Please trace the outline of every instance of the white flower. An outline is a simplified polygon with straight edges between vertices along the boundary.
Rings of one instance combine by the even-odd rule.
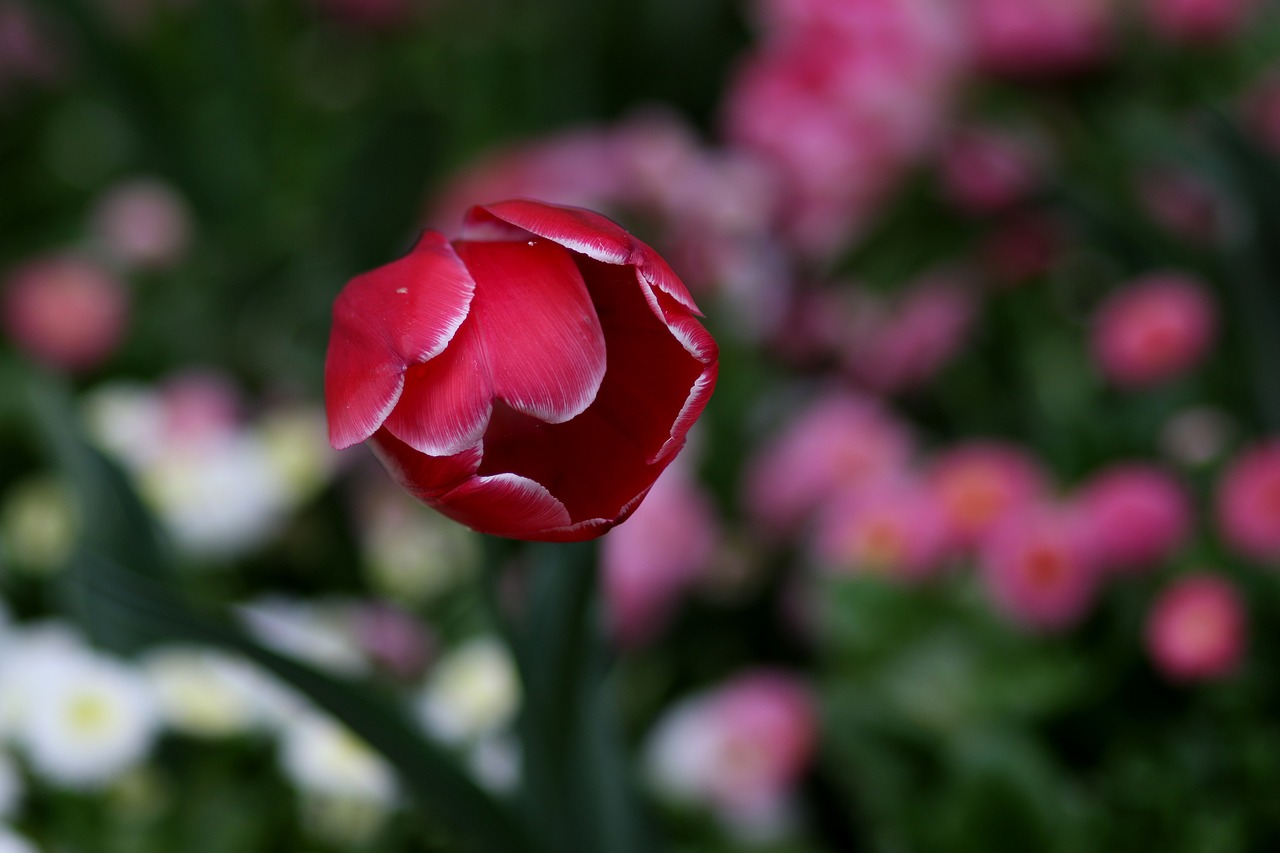
[[[31,708],[33,699],[32,686],[41,681],[46,671],[59,668],[66,659],[88,654],[88,650],[80,637],[69,624],[53,620],[22,626],[9,628],[0,647],[0,737],[13,737],[24,727]]]
[[[202,558],[223,558],[238,555],[260,545],[275,533],[289,506],[288,489],[271,460],[264,445],[246,431],[214,441],[170,444],[141,471],[140,486],[143,496],[156,509],[167,530],[182,548]]]
[[[368,671],[369,664],[353,634],[353,608],[350,602],[336,600],[324,601],[309,601],[281,596],[267,596],[248,603],[239,608],[239,614],[251,634],[262,643],[273,650],[331,671],[347,675],[358,675]]]
[[[267,415],[258,425],[258,434],[270,462],[284,485],[290,500],[297,503],[311,498],[329,478],[337,463],[337,455],[328,443],[325,413],[315,409],[298,407],[276,411]]]
[[[29,841],[16,833],[8,827],[0,825],[0,853],[38,853],[37,848]]]
[[[83,408],[87,431],[97,445],[135,470],[151,460],[163,445],[164,424],[165,420],[162,401],[154,390],[142,384],[120,382],[103,385],[90,392],[85,398]]]
[[[396,788],[394,775],[382,757],[347,729],[329,718],[315,714],[304,714],[282,733],[280,760],[285,774],[301,791],[345,799],[350,799],[388,805],[394,800]]]
[[[6,754],[0,752],[0,820],[5,820],[13,817],[17,810],[24,793],[24,783],[13,760]]]
[[[206,737],[228,736],[248,731],[263,721],[265,709],[256,694],[263,677],[245,661],[206,648],[173,646],[153,651],[143,660],[143,670],[158,700],[160,714],[169,726],[182,733]]]
[[[415,703],[417,716],[428,732],[445,742],[454,743],[473,741],[498,731],[510,723],[519,708],[521,693],[518,675],[507,649],[495,640],[487,637],[472,640],[453,651],[438,662]]]
[[[99,787],[133,767],[146,756],[158,730],[158,717],[152,696],[142,675],[118,661],[86,651],[48,659],[43,667],[32,673],[32,682],[28,684],[29,702],[19,735],[34,771],[57,785],[80,789]]]
[[[380,491],[366,497],[360,516],[361,544],[365,567],[371,584],[382,593],[399,600],[415,603],[426,602],[457,586],[478,569],[478,539],[473,532],[411,502],[401,493]]]

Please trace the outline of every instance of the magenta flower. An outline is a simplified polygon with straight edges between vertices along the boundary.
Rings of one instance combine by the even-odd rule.
[[[895,474],[906,465],[913,444],[906,429],[873,400],[840,392],[821,398],[800,413],[780,434],[763,447],[748,469],[744,499],[750,515],[771,533],[789,533],[805,522],[822,502],[842,490],[852,489]]]
[[[1280,439],[1273,438],[1244,452],[1229,465],[1219,481],[1216,502],[1217,520],[1222,537],[1231,548],[1246,557],[1266,563],[1280,563]]]
[[[1186,490],[1176,478],[1159,468],[1140,464],[1126,464],[1106,469],[1087,482],[1076,497],[1084,525],[1088,527],[1095,545],[1100,568],[1122,572],[1132,572],[1150,567],[1171,557],[1185,542],[1190,531],[1193,508]]]
[[[1151,609],[1146,626],[1146,647],[1156,667],[1173,681],[1184,682],[1211,680],[1225,677],[1237,668],[1244,652],[1246,628],[1245,608],[1239,594],[1233,585],[1219,576],[1202,573],[1180,578],[1162,592]]]
[[[1091,346],[1095,360],[1106,377],[1118,385],[1133,387],[1155,384],[1182,375],[1200,362],[1208,351],[1213,339],[1216,322],[1216,310],[1202,282],[1184,274],[1165,272],[1143,276],[1114,293],[1101,305],[1094,317]]]
[[[987,537],[980,554],[981,574],[990,597],[997,609],[1016,623],[1030,630],[1043,631],[1061,630],[1075,625],[1085,616],[1095,597],[1098,574],[1087,532],[1076,517],[1060,508],[1042,506],[1027,509],[1009,518]]]
[[[674,465],[659,478],[643,504],[634,513],[629,523],[618,528],[602,539],[600,557],[608,618],[615,640],[626,646],[639,646],[653,639],[662,630],[684,591],[710,568],[720,536],[719,523],[710,501],[680,465]]]
[[[970,12],[975,54],[979,66],[993,74],[1014,77],[1051,77],[1077,73],[1094,67],[1110,53],[1112,37],[1112,0],[966,0]]]
[[[836,571],[868,572],[906,580],[919,580],[936,572],[949,554],[951,539],[946,517],[932,492],[911,479],[878,482],[837,496],[825,505],[819,517],[815,537],[815,550],[819,560]]]
[[[928,150],[944,119],[962,67],[963,47],[953,6],[946,0],[850,0],[846,2],[807,2],[803,0],[772,0],[761,4],[763,44],[745,58],[730,82],[725,109],[726,134],[733,144],[756,157],[776,175],[785,199],[779,227],[799,250],[819,257],[833,251],[863,227],[911,166]]]
[[[929,481],[950,527],[952,537],[958,544],[974,546],[1009,515],[1037,501],[1048,491],[1048,478],[1037,462],[1020,448],[995,442],[978,441],[953,447],[935,457],[929,471]]]
[[[331,442],[338,450],[368,439],[389,473],[416,498],[478,531],[522,539],[569,541],[595,538],[628,517],[676,454],[711,395],[718,369],[716,344],[696,319],[697,310],[686,288],[656,252],[598,213],[528,201],[509,201],[471,209],[462,238],[451,242],[437,232],[427,232],[406,257],[352,280],[337,298],[326,366],[326,402]]]

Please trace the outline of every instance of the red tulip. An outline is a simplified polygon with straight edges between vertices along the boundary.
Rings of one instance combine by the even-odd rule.
[[[529,540],[572,541],[595,538],[627,518],[680,449],[713,390],[718,368],[716,344],[695,318],[699,313],[685,287],[658,254],[603,216],[583,209],[519,200],[472,208],[465,219],[463,239],[452,241],[428,230],[408,256],[352,280],[337,298],[326,366],[326,397],[331,442],[338,450],[368,439],[389,473],[411,494],[453,519],[482,532]]]

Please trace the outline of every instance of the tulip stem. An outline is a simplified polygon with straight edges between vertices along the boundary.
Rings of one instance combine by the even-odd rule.
[[[616,709],[597,617],[595,548],[589,544],[531,546],[529,552],[530,586],[526,612],[513,637],[524,689],[524,703],[520,725],[523,754],[523,794],[529,822],[541,831],[546,847],[556,850],[589,850],[604,853],[637,853],[659,849],[647,837],[616,723]]]

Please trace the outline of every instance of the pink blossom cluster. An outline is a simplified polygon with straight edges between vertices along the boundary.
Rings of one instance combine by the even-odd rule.
[[[590,208],[634,220],[658,232],[652,237],[695,290],[719,289],[744,327],[760,326],[775,314],[789,277],[784,258],[771,230],[778,207],[776,180],[762,165],[739,151],[707,147],[681,119],[665,111],[642,111],[608,126],[580,127],[535,141],[495,150],[473,162],[433,195],[426,217],[429,226],[449,230],[477,200],[525,197]]]
[[[795,290],[791,295],[789,311],[774,318],[769,343],[787,360],[801,364],[836,364],[861,387],[884,395],[912,391],[930,383],[962,349],[970,337],[980,307],[977,290],[967,273],[942,269],[929,271],[905,283],[890,295],[855,282],[841,282]]]
[[[1091,70],[1109,55],[1113,46],[1114,0],[965,0],[974,60],[979,69],[994,75],[1021,78],[1056,77]]]
[[[741,62],[729,85],[724,108],[725,132],[729,143],[758,159],[777,179],[784,197],[777,225],[795,247],[810,256],[824,257],[858,234],[906,173],[928,150],[945,121],[966,55],[954,4],[932,0],[855,0],[839,3],[826,0],[761,0],[757,7],[761,41]]]
[[[1089,615],[1106,586],[1136,575],[1160,574],[1184,561],[1203,517],[1188,483],[1172,470],[1147,461],[1120,461],[1102,467],[1069,490],[1063,490],[1028,451],[1002,441],[970,441],[921,455],[906,426],[876,399],[831,390],[802,409],[764,444],[748,469],[743,495],[745,512],[765,539],[797,541],[820,569],[838,574],[872,573],[905,583],[921,583],[972,564],[993,608],[1017,626],[1032,632],[1058,632],[1074,627]],[[1222,678],[1236,669],[1245,651],[1246,608],[1233,583],[1220,572],[1203,569],[1171,581],[1152,603],[1145,640],[1154,665],[1175,682]],[[1263,565],[1280,565],[1280,437],[1247,448],[1222,468],[1216,488],[1212,532],[1239,557]]]

